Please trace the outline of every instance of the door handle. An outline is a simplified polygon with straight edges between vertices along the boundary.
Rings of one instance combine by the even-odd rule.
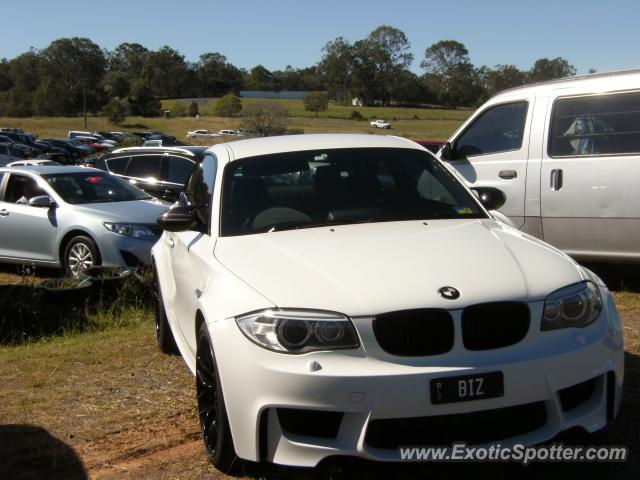
[[[553,190],[557,191],[561,189],[563,185],[563,173],[562,169],[554,169],[552,170],[551,171],[550,182],[550,186],[551,190]]]
[[[165,243],[171,248],[173,248],[175,244],[175,240],[174,240],[173,236],[165,236]]]
[[[500,178],[505,179],[512,179],[517,177],[517,171],[515,170],[501,170],[498,174]]]
[[[4,216],[5,217],[9,215],[9,211],[5,209],[1,209],[3,210],[0,210],[0,216]]]

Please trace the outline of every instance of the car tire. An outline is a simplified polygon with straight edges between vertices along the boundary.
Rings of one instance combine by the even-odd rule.
[[[207,325],[203,322],[198,333],[196,357],[196,390],[200,425],[204,443],[210,462],[219,470],[228,474],[232,468],[236,469],[242,463],[236,454],[227,416],[223,392],[219,377],[217,364],[208,331]]]
[[[156,269],[154,265],[153,271],[155,288],[155,294],[156,298],[154,315],[155,319],[155,324],[156,338],[158,347],[162,353],[177,355],[180,353],[167,319],[166,312]]]
[[[68,275],[74,278],[80,278],[87,269],[93,267],[100,265],[100,255],[96,244],[90,237],[81,235],[72,238],[66,245],[63,256],[63,267]]]

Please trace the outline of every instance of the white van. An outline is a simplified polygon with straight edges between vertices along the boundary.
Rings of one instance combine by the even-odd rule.
[[[439,157],[454,166],[471,186],[493,186],[506,193],[507,201],[500,210],[520,229],[546,241],[581,260],[610,261],[640,261],[640,70],[625,71],[568,78],[507,90],[490,99],[469,118],[440,150]]]

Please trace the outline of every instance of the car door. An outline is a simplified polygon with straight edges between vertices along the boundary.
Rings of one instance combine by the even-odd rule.
[[[4,194],[0,200],[0,256],[5,257],[37,261],[52,262],[56,260],[56,233],[57,225],[55,208],[34,207],[22,202],[27,201],[36,196],[49,194],[37,180],[37,177],[23,174],[11,173],[6,180]]]
[[[498,104],[490,105],[478,113],[450,142],[451,147],[449,158],[445,158],[462,176],[470,186],[489,186],[498,188],[506,194],[507,200],[500,212],[509,217],[517,227],[524,224],[526,180],[528,153],[528,148],[533,98],[521,98]]]
[[[545,241],[577,257],[588,259],[640,259],[640,189],[637,184],[640,177],[640,91],[613,92],[588,94],[566,90],[548,106],[549,124],[545,141],[546,146],[541,169],[541,213]]]
[[[176,288],[174,306],[174,310],[181,333],[194,354],[196,346],[195,315],[198,299],[205,288],[205,284],[212,260],[215,243],[211,235],[211,202],[215,181],[217,165],[217,158],[212,154],[208,153],[189,178],[182,201],[186,204],[193,206],[196,214],[204,228],[200,231],[189,231],[172,233],[168,241],[171,248],[171,260]]]

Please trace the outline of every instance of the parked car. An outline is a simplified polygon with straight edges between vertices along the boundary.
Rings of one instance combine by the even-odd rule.
[[[132,147],[115,150],[110,154],[102,156],[97,160],[96,167],[122,177],[150,194],[173,202],[178,199],[180,194],[184,189],[185,183],[198,161],[198,157],[190,151],[175,147]]]
[[[63,164],[51,160],[45,159],[30,159],[28,160],[22,160],[14,161],[8,164],[7,163],[7,167],[34,166],[63,166]]]
[[[244,136],[244,134],[236,130],[227,129],[223,129],[218,131],[218,135],[221,136]]]
[[[13,145],[10,143],[0,143],[0,166],[4,166],[9,163],[16,161],[22,160],[24,158],[17,155],[13,148]]]
[[[6,144],[10,144],[12,152],[17,156],[22,156],[27,157],[33,155],[33,150],[31,146],[22,143],[15,140],[14,139],[0,133],[0,143]]]
[[[92,148],[97,152],[107,152],[115,149],[114,145],[110,143],[106,143],[93,137],[76,136],[73,140],[80,142]]]
[[[71,157],[76,160],[81,158],[89,154],[94,149],[91,149],[82,144],[78,145],[72,141],[64,139],[42,139],[43,142],[62,149]]]
[[[68,131],[68,140],[77,139],[81,139],[85,138],[92,139],[96,141],[96,143],[107,144],[113,146],[115,146],[117,142],[113,140],[107,139],[101,135],[95,132],[81,131]]]
[[[415,140],[416,143],[422,146],[428,150],[432,153],[436,154],[439,150],[446,142],[443,140]]]
[[[204,130],[200,129],[201,130],[188,131],[187,134],[187,138],[214,138],[220,136],[218,133],[214,133],[208,130]]]
[[[542,239],[580,260],[639,262],[640,257],[640,190],[637,185],[640,175],[640,70],[589,75],[558,80],[517,88],[498,94],[478,109],[451,138],[440,153],[441,158],[451,163],[472,186],[494,186],[505,191],[508,200],[501,211],[525,232]]]
[[[44,152],[48,151],[50,147],[46,144],[42,142],[36,140],[34,135],[28,132],[20,133],[9,131],[3,131],[1,135],[8,137],[14,141],[14,142],[18,142],[31,148],[31,155],[37,155]]]
[[[0,168],[0,262],[25,263],[49,267],[61,267],[74,277],[80,276],[85,269],[98,265],[113,267],[132,267],[150,263],[150,249],[160,233],[154,219],[170,205],[154,198],[125,181],[100,170],[69,167],[30,167]]]
[[[391,128],[391,124],[385,120],[379,119],[370,122],[370,126],[374,128],[389,129]]]
[[[142,146],[145,147],[162,147],[162,140],[146,140],[143,144]]]
[[[211,147],[190,178],[183,198],[158,219],[165,233],[151,251],[158,287],[156,326],[158,344],[164,352],[179,351],[195,377],[199,417],[205,446],[214,465],[226,471],[237,458],[311,467],[330,455],[348,455],[387,461],[400,459],[400,445],[448,445],[454,442],[532,445],[543,442],[569,427],[597,431],[618,414],[622,389],[624,356],[622,329],[611,294],[597,276],[554,248],[498,221],[490,212],[504,202],[504,196],[495,188],[476,189],[478,198],[440,161],[412,141],[392,137],[365,135],[302,135],[244,140]]]

